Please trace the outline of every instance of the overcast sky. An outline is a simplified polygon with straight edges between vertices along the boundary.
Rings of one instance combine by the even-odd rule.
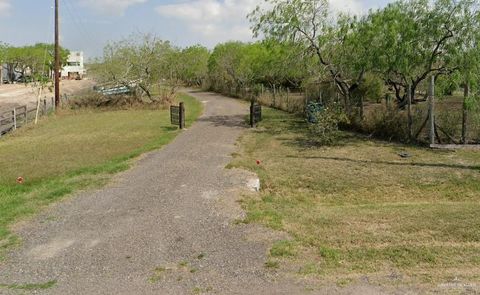
[[[220,41],[237,40],[247,41],[251,40],[251,33],[246,16],[255,6],[264,0],[60,0],[61,8],[61,38],[63,46],[71,50],[83,50],[88,57],[101,55],[104,45],[109,41],[117,40],[136,32],[150,33],[171,41],[176,45],[183,46],[195,44],[201,44],[211,48]],[[33,44],[39,42],[53,42],[53,0],[0,0],[0,41],[15,45]],[[383,7],[390,0],[331,0],[332,7],[337,10],[348,11],[352,13],[362,13],[371,8]]]

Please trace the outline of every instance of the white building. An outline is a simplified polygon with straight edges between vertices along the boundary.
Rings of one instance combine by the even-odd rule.
[[[86,71],[84,65],[84,56],[83,52],[79,51],[72,51],[69,56],[67,60],[67,64],[63,67],[61,74],[62,79],[82,79],[86,75]]]

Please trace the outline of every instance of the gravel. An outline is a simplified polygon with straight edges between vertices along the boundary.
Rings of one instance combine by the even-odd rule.
[[[57,282],[52,288],[34,291],[39,294],[180,294],[203,293],[228,294],[295,294],[305,290],[282,274],[265,268],[268,245],[277,238],[276,234],[256,225],[235,224],[235,220],[244,214],[236,202],[252,175],[242,171],[225,169],[236,149],[235,142],[245,129],[244,123],[249,105],[214,94],[191,92],[206,105],[205,114],[165,148],[145,155],[128,171],[116,177],[110,185],[102,189],[80,193],[47,209],[42,213],[18,228],[17,233],[22,239],[22,245],[11,252],[0,266],[0,284],[17,284]],[[16,291],[0,288],[0,292],[16,294]]]

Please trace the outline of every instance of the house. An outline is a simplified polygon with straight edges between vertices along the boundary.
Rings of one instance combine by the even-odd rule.
[[[86,71],[84,65],[84,55],[82,51],[72,51],[69,56],[67,60],[67,64],[63,67],[61,74],[62,79],[71,79],[69,80],[78,79],[82,79],[86,75]]]

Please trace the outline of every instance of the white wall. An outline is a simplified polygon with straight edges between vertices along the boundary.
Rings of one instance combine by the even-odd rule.
[[[84,57],[83,52],[79,51],[72,51],[69,56],[67,60],[67,63],[62,70],[62,72],[61,76],[66,78],[67,76],[68,78],[68,73],[78,73],[82,76],[86,74],[86,72],[84,66]],[[69,63],[78,63],[78,65],[69,65]]]

